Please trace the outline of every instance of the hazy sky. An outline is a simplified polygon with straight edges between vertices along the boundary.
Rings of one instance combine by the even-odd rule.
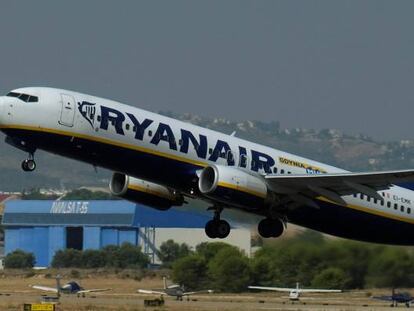
[[[364,133],[380,139],[414,139],[414,1],[291,1],[44,1],[16,1],[0,1],[0,93],[22,86],[54,86],[80,91],[113,99],[154,111],[169,110],[179,113],[187,112],[212,117],[223,117],[235,120],[253,119],[266,121],[279,120],[283,127],[326,128],[337,128],[349,133]]]

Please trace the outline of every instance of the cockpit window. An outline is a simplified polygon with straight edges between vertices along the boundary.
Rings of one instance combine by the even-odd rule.
[[[6,96],[13,97],[19,97],[20,94],[18,93],[13,92],[9,92]]]
[[[28,102],[30,95],[24,94],[20,94],[19,99],[24,100],[22,101]]]
[[[13,92],[9,92],[6,96],[11,97],[16,97],[25,102],[38,102],[38,97],[36,96],[20,93]]]

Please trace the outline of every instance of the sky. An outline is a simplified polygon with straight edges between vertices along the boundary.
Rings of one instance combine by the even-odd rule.
[[[64,88],[112,99],[153,111],[164,110],[237,120],[280,121],[282,127],[322,128],[335,128],[351,134],[362,133],[380,140],[414,139],[414,1],[336,1],[296,0],[278,1],[61,1],[31,1],[7,0],[0,3],[0,93],[23,86],[47,86]]]

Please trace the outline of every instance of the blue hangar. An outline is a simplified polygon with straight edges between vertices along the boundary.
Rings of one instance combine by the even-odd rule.
[[[124,201],[22,201],[10,201],[6,203],[3,219],[3,225],[5,229],[5,255],[18,249],[35,254],[37,268],[49,266],[56,251],[61,249],[72,248],[81,250],[88,249],[98,249],[108,245],[120,245],[126,241],[135,245],[142,245],[146,238],[143,228],[203,228],[210,217],[198,214],[172,209],[168,211],[160,211],[147,207]]]

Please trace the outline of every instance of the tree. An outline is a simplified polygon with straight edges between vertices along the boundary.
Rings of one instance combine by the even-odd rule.
[[[186,289],[195,290],[201,289],[206,287],[208,282],[206,273],[207,265],[205,260],[201,255],[193,254],[188,256],[177,259],[172,266],[173,280],[179,284],[184,285]]]
[[[76,189],[69,192],[62,198],[65,200],[114,200],[119,200],[119,198],[113,196],[109,193],[101,191],[93,191],[86,189],[82,188],[80,189]]]
[[[87,268],[93,268],[104,267],[106,264],[106,257],[104,252],[99,250],[93,250],[89,249],[82,252],[82,267]]]
[[[334,268],[332,267],[321,271],[320,273],[316,275],[312,281],[312,286],[317,288],[338,289],[342,289],[346,287],[348,280],[344,271],[338,268]]]
[[[208,262],[222,249],[227,248],[231,248],[235,250],[237,250],[237,248],[233,246],[223,242],[215,242],[211,243],[207,242],[199,243],[196,247],[196,252],[200,255],[204,257],[207,262]]]
[[[35,262],[35,258],[33,254],[34,253],[28,253],[21,250],[16,250],[6,255],[4,262],[5,266],[5,268],[31,268],[34,266]]]
[[[219,290],[227,292],[240,292],[245,290],[250,283],[250,269],[248,259],[246,256],[237,249],[233,248],[223,248],[214,256],[208,264],[208,276],[210,277],[213,287]]]
[[[56,268],[75,267],[82,267],[82,252],[78,250],[74,249],[66,249],[64,250],[58,250],[55,254],[52,261],[52,267]]]
[[[157,254],[159,258],[163,263],[163,265],[169,267],[178,259],[187,256],[191,253],[190,247],[186,244],[185,243],[179,244],[175,242],[171,239],[169,239],[161,244],[160,248]]]
[[[135,246],[130,243],[123,243],[120,247],[118,253],[118,268],[145,268],[149,263],[149,259],[141,250],[140,246]]]

